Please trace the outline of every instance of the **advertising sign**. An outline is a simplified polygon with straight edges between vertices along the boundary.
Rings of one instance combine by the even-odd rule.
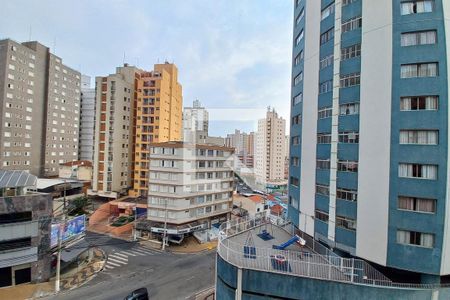
[[[51,247],[57,246],[58,242],[60,228],[64,229],[63,230],[62,237],[62,242],[65,242],[85,232],[85,228],[86,216],[82,215],[69,220],[65,224],[51,224]]]

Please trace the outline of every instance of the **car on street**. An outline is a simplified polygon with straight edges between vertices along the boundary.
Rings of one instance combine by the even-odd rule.
[[[129,295],[124,298],[124,300],[147,300],[149,299],[148,294],[148,292],[146,288],[139,288],[130,293]]]

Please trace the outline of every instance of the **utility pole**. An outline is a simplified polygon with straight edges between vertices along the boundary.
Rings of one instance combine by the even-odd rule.
[[[60,225],[58,239],[58,247],[57,262],[56,273],[55,288],[55,292],[59,294],[60,288],[60,277],[61,259],[62,241],[63,235],[63,231],[65,227],[66,217],[66,180],[64,180],[64,184],[63,205],[62,225],[62,229]]]
[[[137,197],[135,197],[135,203],[134,220],[134,227],[133,240],[136,241],[137,241],[137,234],[136,230],[137,218]]]
[[[168,218],[167,213],[168,215],[167,206],[167,197],[165,200],[165,217],[164,224],[163,241],[162,250],[165,251],[166,242],[167,234],[167,216]]]

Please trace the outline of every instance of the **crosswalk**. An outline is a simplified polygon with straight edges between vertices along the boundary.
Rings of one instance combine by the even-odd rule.
[[[143,247],[136,247],[129,249],[116,252],[109,254],[105,265],[105,270],[111,270],[128,264],[129,257],[146,256],[153,255],[158,252],[157,251],[148,249]]]

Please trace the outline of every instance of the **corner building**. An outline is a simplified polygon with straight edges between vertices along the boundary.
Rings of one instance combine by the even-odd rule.
[[[450,2],[441,0],[380,1],[358,0],[329,1],[297,0],[295,4],[292,79],[289,202],[289,217],[298,228],[339,253],[358,257],[385,268],[387,276],[394,280],[396,276],[418,283],[442,283],[450,272],[449,170],[448,161],[449,112],[448,101],[449,66],[447,60],[450,43],[449,32]]]

